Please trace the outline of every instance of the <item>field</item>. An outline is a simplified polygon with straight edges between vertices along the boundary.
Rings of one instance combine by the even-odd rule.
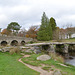
[[[35,66],[39,66],[44,70],[48,71],[48,72],[52,71],[53,72],[58,70],[61,71],[62,75],[75,75],[75,66],[74,66],[67,64],[63,63],[63,60],[61,56],[57,56],[53,54],[51,55],[53,55],[51,59],[46,61],[41,61],[36,59],[37,57],[43,54],[46,54],[43,52],[39,54],[29,53],[27,53],[27,55],[30,55],[30,57],[26,57],[22,58],[22,61],[25,63]],[[12,55],[7,52],[5,53],[0,52],[0,75],[40,75],[40,73],[31,69],[20,62],[18,61],[20,57],[21,59],[22,55],[20,54],[15,54],[15,53]],[[73,38],[72,40],[74,40]],[[26,53],[24,54],[26,55]]]
[[[75,42],[75,38],[71,38],[73,39],[64,39],[64,40],[62,39],[58,40],[60,39],[56,40],[45,41],[41,41],[33,42],[28,42],[32,44],[33,43],[41,43],[46,42],[44,43],[53,42]]]
[[[38,66],[42,67],[42,69],[49,71],[53,71],[60,70],[62,74],[63,75],[75,75],[75,67],[71,65],[62,63],[63,62],[55,61],[52,59],[46,61],[42,61],[36,60],[37,57],[41,55],[42,54],[34,54],[29,57],[23,58],[22,61],[26,63],[34,66]],[[42,66],[43,65],[45,66]],[[64,67],[64,65],[65,65],[65,66]]]
[[[75,38],[71,38],[73,39],[67,39],[61,41],[68,42],[75,42]]]
[[[18,61],[19,58],[22,57],[21,55],[17,54],[11,55],[8,53],[1,53],[0,51],[0,75],[39,75],[39,73],[29,68]]]

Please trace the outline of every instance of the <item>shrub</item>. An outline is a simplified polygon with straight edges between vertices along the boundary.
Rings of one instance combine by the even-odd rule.
[[[20,53],[20,47],[19,49],[18,47],[14,49],[15,51],[15,53]]]
[[[49,54],[53,60],[54,59],[56,61],[58,61],[62,63],[64,63],[64,58],[62,56],[55,53],[49,53]]]
[[[16,47],[16,48],[13,47],[9,52],[11,55],[15,53],[18,54],[20,53],[20,48]]]
[[[30,44],[34,43],[34,41],[29,41],[31,42],[27,42]]]
[[[8,52],[12,55],[15,53],[14,49],[12,49]]]

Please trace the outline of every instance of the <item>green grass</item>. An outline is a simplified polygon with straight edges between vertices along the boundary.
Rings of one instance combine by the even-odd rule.
[[[21,55],[17,54],[11,55],[8,53],[1,53],[0,51],[0,75],[41,75],[39,73],[29,68],[17,60],[20,58],[21,57],[23,57]]]
[[[48,70],[46,71],[52,70],[50,71],[54,70],[49,66],[42,67],[43,70]]]
[[[75,42],[75,38],[70,38],[72,39],[67,39],[61,41],[63,42]]]
[[[56,40],[44,41],[38,41],[34,43],[38,43],[47,42],[45,43],[52,42],[75,42],[75,38],[70,38],[72,39],[65,39],[63,40],[59,39],[61,40]]]
[[[39,61],[35,58],[40,55],[42,54],[34,54],[29,57],[25,58],[22,59],[23,63],[24,62],[31,65],[37,66],[41,66],[41,64],[44,64],[48,66],[43,68],[44,69],[49,70],[50,67],[54,70],[58,69],[61,70],[62,73],[66,72],[68,74],[62,74],[65,75],[75,75],[75,67],[70,65],[68,65],[68,67],[63,66],[57,63],[61,63],[57,61],[55,61],[52,59],[45,61]],[[62,62],[61,64],[63,64]]]

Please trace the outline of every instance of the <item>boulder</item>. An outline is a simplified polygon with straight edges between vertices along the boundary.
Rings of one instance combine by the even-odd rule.
[[[30,48],[33,52],[35,50],[34,47],[30,47]]]
[[[35,46],[34,45],[34,49],[39,49],[41,47]]]
[[[11,48],[12,47],[4,47],[6,48],[2,48],[2,52],[9,52]]]
[[[1,52],[3,50],[1,49],[0,49]]]
[[[56,71],[54,71],[53,75],[62,75],[62,73],[58,70]]]
[[[37,60],[45,61],[50,59],[52,58],[48,55],[42,55],[38,57],[37,56]]]
[[[31,49],[27,49],[29,50],[25,50],[26,53],[32,53]]]
[[[29,47],[20,46],[20,49],[29,49]]]
[[[39,50],[34,50],[35,55],[36,54],[41,53],[41,51]]]

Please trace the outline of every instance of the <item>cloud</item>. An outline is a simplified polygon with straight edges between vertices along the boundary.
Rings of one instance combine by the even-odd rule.
[[[73,0],[37,0],[39,1],[35,0],[0,0],[0,27],[2,28],[6,28],[7,26],[10,22],[14,22],[14,21],[19,23],[21,26],[26,28],[27,29],[32,25],[40,25],[41,21],[41,17],[44,11],[45,13],[46,11],[46,15],[49,17],[47,18],[54,17],[58,26],[61,27],[66,24],[68,23],[72,23],[74,27],[75,25],[75,20],[74,22],[75,18],[75,9],[74,11],[75,3],[74,5],[75,1]]]

